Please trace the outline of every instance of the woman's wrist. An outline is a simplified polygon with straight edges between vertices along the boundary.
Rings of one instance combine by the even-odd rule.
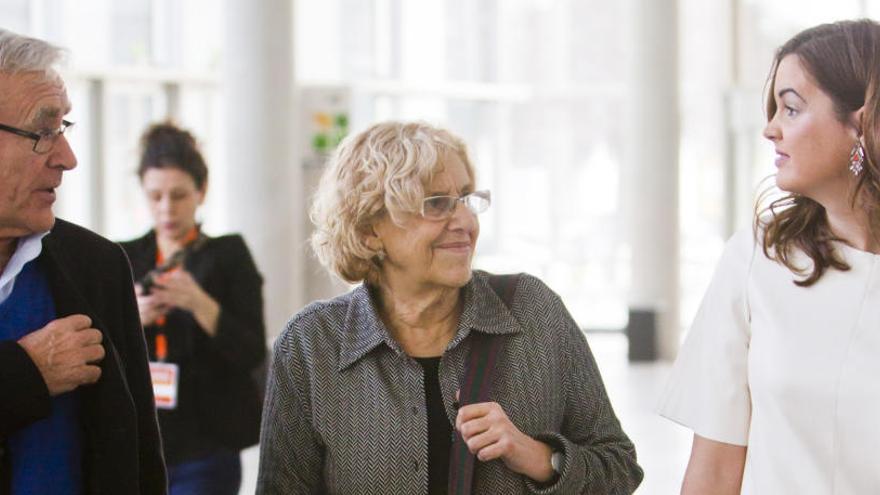
[[[551,458],[553,450],[550,446],[526,435],[527,441],[524,447],[526,460],[522,465],[526,468],[520,473],[539,483],[546,483],[554,479],[556,473],[553,469],[551,462]]]

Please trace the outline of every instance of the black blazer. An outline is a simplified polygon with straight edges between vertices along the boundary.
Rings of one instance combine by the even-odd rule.
[[[102,333],[106,356],[100,364],[102,375],[96,384],[81,387],[81,417],[85,434],[84,464],[87,494],[166,494],[166,478],[143,337],[126,257],[115,244],[85,229],[58,219],[50,233],[42,239],[42,253],[37,259],[47,275],[59,317],[85,313]],[[38,369],[16,342],[0,342],[0,440],[10,433],[49,415],[51,404],[48,390]],[[0,447],[0,493],[8,493],[8,462]]]
[[[158,414],[167,462],[171,465],[208,455],[223,449],[238,450],[258,443],[262,401],[262,386],[255,377],[264,364],[266,352],[262,291],[262,278],[241,235],[229,235],[215,238],[207,237],[201,245],[186,257],[185,266],[199,284],[221,306],[216,335],[212,338],[204,332],[190,313],[176,309],[168,313],[164,330],[168,343],[168,361],[180,365],[178,404],[175,410],[159,410]],[[139,280],[155,266],[157,248],[155,235],[152,231],[138,239],[121,243],[130,258],[135,280]],[[149,355],[155,359],[156,326],[147,326],[145,330]]]

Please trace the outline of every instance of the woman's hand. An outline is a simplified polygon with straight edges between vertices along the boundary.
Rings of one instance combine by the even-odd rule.
[[[520,431],[510,420],[500,405],[494,401],[463,406],[458,412],[455,427],[461,434],[471,452],[475,454],[479,460],[484,462],[500,458],[508,468],[515,472],[525,475],[539,483],[543,483],[552,479],[555,475],[550,462],[552,450],[547,444],[536,440]]]
[[[148,326],[155,323],[157,319],[167,313],[168,307],[158,302],[153,294],[147,295],[143,294],[143,287],[139,284],[135,284],[135,291],[139,314],[142,326]]]
[[[153,289],[154,297],[159,304],[178,308],[190,312],[205,332],[212,336],[216,334],[216,327],[220,312],[220,306],[210,295],[205,292],[189,272],[181,269],[163,274],[158,280]]]

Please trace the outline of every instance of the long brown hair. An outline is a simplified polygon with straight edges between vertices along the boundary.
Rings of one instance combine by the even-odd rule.
[[[802,31],[780,47],[775,56],[769,79],[766,107],[768,121],[776,115],[777,107],[774,97],[776,73],[782,58],[794,53],[821,90],[831,98],[837,118],[846,123],[852,113],[865,106],[860,124],[866,153],[863,172],[860,176],[851,200],[854,207],[856,203],[868,213],[870,234],[876,238],[880,232],[880,170],[877,163],[880,158],[880,54],[880,24],[867,19],[824,24]],[[797,285],[807,287],[817,282],[829,267],[844,271],[851,269],[834,250],[832,241],[840,241],[830,229],[824,207],[814,200],[792,192],[761,209],[762,199],[758,199],[754,225],[756,233],[760,233],[763,251],[766,256],[783,264],[794,273],[806,277],[795,281]],[[796,264],[793,254],[799,249],[814,262],[811,274]]]

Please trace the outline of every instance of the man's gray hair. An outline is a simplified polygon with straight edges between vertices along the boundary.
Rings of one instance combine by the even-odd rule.
[[[56,70],[56,66],[60,63],[65,54],[64,50],[52,44],[42,40],[25,36],[0,28],[0,72],[11,74],[34,71],[50,73]]]

